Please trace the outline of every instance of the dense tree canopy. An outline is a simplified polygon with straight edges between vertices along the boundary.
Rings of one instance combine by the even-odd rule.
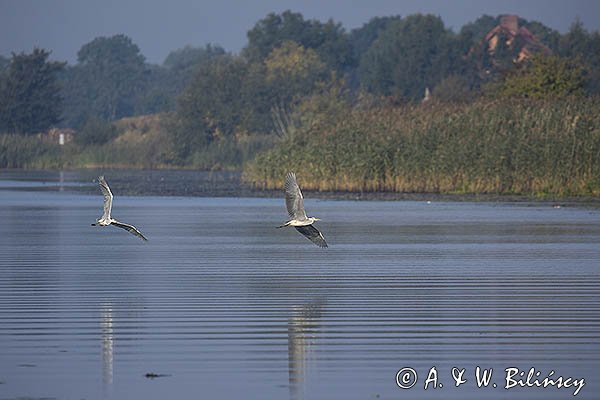
[[[88,115],[92,115],[105,120],[113,120],[134,114],[135,103],[145,86],[146,72],[145,58],[140,52],[139,48],[126,35],[116,35],[111,37],[99,37],[84,45],[78,52],[78,64],[68,69],[65,79],[65,93],[67,100],[67,113],[69,117],[69,124],[78,126],[85,122]]]
[[[162,70],[165,76],[163,80],[156,81],[156,85],[162,88],[173,99],[182,92],[192,79],[198,66],[226,54],[225,50],[222,47],[209,44],[202,47],[196,47],[188,46],[171,52],[164,60]]]
[[[334,20],[318,21],[289,10],[266,15],[247,32],[248,43],[239,55],[228,53],[218,45],[188,46],[172,51],[160,65],[148,64],[137,45],[127,36],[98,37],[80,47],[76,64],[65,68],[64,64],[47,62],[47,52],[36,49],[38,61],[38,71],[47,78],[36,88],[38,95],[26,97],[26,84],[34,75],[14,68],[9,58],[0,56],[0,86],[2,101],[2,131],[36,131],[55,124],[81,129],[100,126],[99,121],[109,122],[127,116],[171,112],[178,122],[175,135],[190,149],[199,148],[222,138],[232,139],[241,132],[268,135],[274,131],[274,109],[287,112],[308,97],[334,82],[357,98],[365,93],[391,97],[396,100],[419,102],[427,88],[439,101],[462,102],[475,98],[490,81],[505,95],[524,95],[515,88],[524,84],[530,94],[536,78],[550,79],[552,68],[548,60],[534,59],[525,66],[515,62],[523,45],[518,40],[510,45],[502,35],[492,52],[483,39],[489,31],[499,25],[501,16],[484,15],[455,32],[447,28],[439,17],[427,15],[376,17],[349,32]],[[524,26],[571,71],[568,81],[589,94],[600,94],[600,33],[586,31],[580,22],[574,23],[569,32],[563,35],[538,22],[518,19],[519,26]],[[27,64],[25,55],[19,55],[18,64]],[[49,99],[45,111],[41,112],[40,103]],[[31,125],[24,125],[28,117]]]
[[[10,63],[0,81],[0,131],[5,132],[23,134],[32,134],[41,132],[58,123],[62,112],[63,103],[58,82],[58,74],[64,67],[65,63],[48,61],[50,52],[37,48],[30,54],[14,54]]]
[[[10,64],[10,59],[1,55],[0,56],[0,75],[5,72]]]
[[[198,66],[215,58],[227,54],[222,47],[209,44],[203,47],[188,46],[172,51],[165,59],[162,65],[147,65],[145,73],[145,86],[135,101],[135,114],[152,114],[167,111],[172,111],[176,108],[177,98],[190,83]]]
[[[220,140],[231,136],[244,117],[244,113],[247,108],[244,103],[244,97],[240,95],[244,84],[243,79],[247,72],[248,66],[243,60],[229,55],[223,55],[199,66],[193,79],[180,98],[178,108],[179,125],[176,131],[178,142],[186,145],[177,149],[180,157],[187,157],[195,150],[216,140]]]
[[[189,45],[177,50],[170,52],[163,62],[164,67],[178,71],[178,72],[185,71],[192,69],[199,64],[225,54],[225,50],[221,46],[208,44],[206,46],[200,47],[194,47]]]
[[[357,67],[362,57],[367,51],[379,36],[381,32],[385,30],[391,22],[400,20],[401,16],[391,16],[389,17],[374,17],[362,26],[351,31],[349,35],[353,53],[353,67],[347,75],[349,87],[350,86],[356,90],[360,85],[360,79],[358,75]]]
[[[274,49],[267,57],[264,62],[266,69],[266,82],[270,86],[275,98],[273,99],[279,103],[290,104],[294,98],[305,96],[310,93],[319,82],[327,78],[327,70],[326,66],[315,51],[311,49],[307,49],[294,42],[288,41],[283,43],[280,47]]]
[[[374,41],[378,38],[380,33],[386,29],[391,22],[401,20],[401,16],[391,16],[387,17],[374,17],[362,26],[351,31],[350,34],[350,40],[352,45],[354,58],[360,61],[361,56],[367,51]]]
[[[391,22],[380,34],[360,60],[359,75],[362,83],[367,90],[382,94],[411,99],[418,99],[422,97],[426,87],[432,88],[459,66],[461,55],[454,44],[455,39],[451,31],[447,30],[440,18],[430,15],[414,15],[401,20]]]
[[[583,94],[584,82],[584,76],[583,69],[575,60],[553,56],[537,55],[532,59],[521,65],[507,76],[501,89],[501,93],[506,96],[513,96],[544,99],[545,98],[560,98],[570,96]]]
[[[461,38],[464,43],[463,49],[466,54],[470,47],[482,41],[486,34],[499,23],[499,18],[490,16],[485,14],[474,21],[466,24],[460,29],[460,34]]]
[[[586,89],[589,94],[600,94],[600,32],[596,31],[591,33],[586,30],[580,21],[576,21],[571,27],[568,33],[560,39],[559,50],[559,54],[564,57],[573,58],[578,58],[582,63],[587,76]]]
[[[280,47],[285,41],[293,41],[308,49],[313,49],[330,68],[342,71],[353,64],[352,50],[348,36],[341,25],[331,20],[324,23],[317,20],[305,20],[301,14],[292,12],[288,10],[280,14],[271,13],[261,20],[247,33],[248,43],[243,51],[243,55],[253,62],[264,60],[275,48]]]

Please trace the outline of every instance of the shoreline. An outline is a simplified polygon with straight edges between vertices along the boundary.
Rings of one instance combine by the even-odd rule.
[[[186,169],[152,170],[126,169],[112,169],[100,170],[88,169],[66,170],[39,170],[1,169],[0,174],[0,181],[23,181],[35,183],[24,186],[0,185],[0,190],[52,191],[59,190],[81,193],[96,193],[96,186],[93,180],[100,174],[106,174],[107,178],[123,195],[138,196],[224,197],[278,198],[282,196],[283,189],[261,189],[243,181],[241,171],[203,171]],[[392,192],[370,191],[357,192],[345,191],[323,191],[303,189],[304,196],[311,199],[349,201],[421,201],[444,202],[516,203],[525,204],[529,203],[544,204],[558,208],[570,206],[600,208],[600,197],[588,196],[569,196],[479,193]]]

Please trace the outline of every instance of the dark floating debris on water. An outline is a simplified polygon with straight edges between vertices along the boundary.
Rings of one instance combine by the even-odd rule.
[[[150,373],[146,373],[144,376],[149,379],[153,379],[161,377],[168,377],[172,375],[168,374],[162,374]]]

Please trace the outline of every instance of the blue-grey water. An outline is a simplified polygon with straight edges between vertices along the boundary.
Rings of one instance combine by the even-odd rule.
[[[275,229],[287,216],[281,198],[233,197],[206,197],[192,187],[193,196],[128,196],[130,185],[124,177],[113,182],[113,217],[137,226],[150,239],[147,243],[118,228],[89,226],[101,215],[102,197],[90,174],[45,175],[0,173],[0,399],[117,399],[547,399],[600,399],[600,209],[532,203],[318,200],[305,192],[307,212],[323,219],[317,223],[331,247],[319,249],[292,229]],[[508,368],[520,368],[512,379],[532,384],[550,376],[556,383],[546,388],[506,387]],[[493,371],[488,386],[479,388],[475,377],[476,367]],[[413,369],[418,381],[411,389],[401,389],[395,380],[408,387]],[[201,184],[187,181],[188,172],[179,177],[191,187]],[[556,388],[559,376],[566,387]]]

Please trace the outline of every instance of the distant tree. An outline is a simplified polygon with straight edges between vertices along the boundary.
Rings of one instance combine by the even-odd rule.
[[[298,99],[311,93],[317,85],[328,77],[326,65],[321,60],[316,52],[311,49],[306,49],[302,46],[292,41],[286,41],[279,47],[274,49],[266,58],[264,62],[266,69],[266,81],[276,98],[277,103],[287,106],[291,104],[294,99]]]
[[[6,71],[7,71],[10,64],[10,59],[1,55],[0,56],[0,75]]]
[[[143,88],[134,99],[134,114],[138,115],[145,114],[150,114],[175,110],[178,97],[193,78],[195,71],[199,65],[226,54],[225,50],[221,47],[208,44],[203,47],[195,47],[189,46],[170,52],[161,65],[146,65]]]
[[[464,71],[460,74],[466,78],[470,86],[478,87],[487,76],[482,76],[481,71],[487,66],[491,64],[489,55],[482,46],[483,41],[485,37],[493,28],[499,24],[500,18],[484,14],[472,22],[466,24],[461,28],[457,37],[458,46],[462,55],[469,60],[465,64]]]
[[[558,51],[561,36],[560,32],[548,27],[541,23],[536,21],[531,21],[523,20],[519,19],[521,25],[521,23],[542,43],[552,50],[553,52]]]
[[[370,20],[358,28],[354,29],[350,32],[349,39],[352,47],[353,55],[353,68],[348,75],[349,85],[353,88],[357,88],[360,84],[357,68],[361,58],[379,36],[380,33],[386,29],[391,22],[396,21],[400,21],[402,17],[398,16],[380,17],[375,17]]]
[[[62,88],[62,94],[64,101],[64,107],[61,125],[73,128],[79,128],[83,125],[90,114],[100,114],[93,105],[94,90],[90,84],[89,72],[79,65],[72,66],[67,65],[63,71],[59,76],[60,83]]]
[[[457,46],[453,33],[445,28],[441,18],[430,15],[423,15],[417,14],[398,21],[392,21],[373,43],[367,52],[365,52],[360,61],[359,72],[361,82],[366,89],[375,93],[416,100],[422,98],[426,87],[433,87],[445,77],[455,71],[461,63],[461,55]]]
[[[183,48],[170,52],[163,62],[164,67],[179,71],[187,70],[196,66],[201,63],[226,54],[225,50],[221,46],[209,44],[205,45],[207,46],[201,47],[186,46]]]
[[[560,98],[570,96],[583,94],[584,82],[584,71],[580,64],[571,59],[563,58],[556,56],[547,56],[539,54],[535,56],[530,60],[522,64],[505,78],[504,82],[501,88],[502,95],[510,97],[514,96],[518,97],[539,98]]]
[[[267,82],[267,72],[264,63],[259,64],[254,63],[252,64],[247,64],[247,71],[240,92],[240,96],[244,108],[241,120],[238,128],[244,131],[265,134],[270,133],[272,128],[271,113],[274,105],[279,103],[281,88],[275,88],[272,84]]]
[[[156,82],[155,87],[160,87],[169,98],[174,98],[180,94],[191,81],[198,66],[226,54],[225,50],[219,46],[208,44],[203,47],[195,47],[189,46],[170,52],[162,64],[162,71],[165,78]]]
[[[127,36],[120,34],[109,37],[99,37],[84,45],[78,52],[78,64],[74,67],[69,69],[65,77],[65,95],[68,99],[66,116],[69,121],[84,122],[84,115],[92,115],[104,120],[114,120],[134,114],[136,100],[145,87],[146,81],[146,69],[144,56],[140,54],[139,48]]]
[[[573,58],[580,59],[587,77],[586,90],[589,94],[600,94],[600,32],[596,31],[589,33],[578,19],[571,26],[569,31],[561,37],[559,48],[559,54],[564,57]]]
[[[32,134],[44,131],[59,122],[63,106],[57,74],[64,68],[65,63],[59,62],[52,62],[48,60],[50,52],[36,47],[31,54],[13,54],[12,59],[0,82],[0,131],[11,133],[26,134]]]
[[[484,14],[472,22],[465,24],[460,30],[459,35],[464,45],[462,50],[468,51],[472,46],[481,42],[484,38],[486,34],[499,24],[500,18]]]
[[[577,19],[570,27],[569,31],[560,39],[560,54],[568,57],[586,54],[590,49],[589,44],[590,34],[585,28],[581,20]]]
[[[180,78],[175,76],[169,69],[159,65],[147,64],[146,66],[144,84],[143,88],[134,100],[134,107],[133,114],[138,115],[153,114],[163,112],[173,111],[176,104],[176,97],[182,92],[185,85],[184,83],[179,83]]]
[[[252,62],[262,61],[276,48],[281,46],[286,41],[293,41],[308,49],[313,49],[330,68],[341,71],[353,65],[352,49],[348,37],[340,23],[336,23],[331,20],[324,23],[317,20],[305,20],[301,14],[292,12],[288,10],[280,14],[271,13],[261,20],[247,33],[248,43],[241,53]]]
[[[396,15],[398,16],[374,17],[360,27],[352,30],[350,33],[350,41],[352,46],[355,59],[359,60],[362,55],[366,52],[374,41],[378,38],[380,33],[387,28],[390,23],[394,21],[400,21],[402,16]]]
[[[174,133],[175,137],[175,148],[180,158],[184,159],[192,154],[196,150],[201,148],[216,140],[220,140],[232,136],[237,126],[242,122],[247,109],[244,96],[241,95],[245,77],[248,71],[248,64],[238,57],[227,55],[223,55],[199,66],[192,81],[179,98],[177,110],[177,126]]]

